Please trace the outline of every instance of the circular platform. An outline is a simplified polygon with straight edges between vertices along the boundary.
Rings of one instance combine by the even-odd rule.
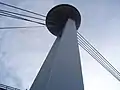
[[[62,5],[58,5],[52,8],[48,13],[46,19],[46,25],[48,29],[53,35],[57,36],[61,36],[63,31],[63,29],[68,19],[70,19],[74,20],[76,25],[76,27],[77,31],[79,27],[81,22],[81,16],[79,12],[74,6],[66,4],[60,4]]]

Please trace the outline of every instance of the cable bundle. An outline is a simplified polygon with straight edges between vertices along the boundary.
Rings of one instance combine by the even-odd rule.
[[[77,35],[78,39],[78,44],[86,51],[98,62],[108,71],[118,80],[120,81],[120,73],[107,61],[95,48],[82,36],[78,31]]]
[[[3,16],[12,18],[22,20],[31,22],[43,25],[46,25],[43,23],[39,22],[35,20],[30,20],[33,19],[35,19],[45,21],[45,19],[35,17],[31,16],[18,13],[5,10],[1,9],[0,10],[0,16]],[[0,3],[0,4],[8,7],[16,9],[21,10],[25,12],[26,12],[36,15],[40,16],[45,17],[44,15],[33,12],[28,10],[17,7],[12,5],[1,2]],[[21,18],[21,16],[22,16],[22,17]],[[26,17],[27,17],[27,18],[26,19]],[[29,18],[29,19],[28,20],[28,18]],[[30,19],[30,18],[31,18],[32,19]]]

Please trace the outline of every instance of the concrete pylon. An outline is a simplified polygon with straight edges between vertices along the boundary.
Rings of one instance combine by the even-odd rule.
[[[50,51],[46,59],[39,72],[30,89],[31,90],[84,90],[82,72],[80,58],[79,50],[78,46],[77,35],[77,30],[81,22],[76,20],[81,20],[80,14],[78,12],[74,7],[70,5],[62,4],[63,5],[59,5],[54,8],[48,13],[47,20],[49,20],[45,23],[47,23],[47,27],[50,31],[53,34],[57,36],[57,38]],[[67,10],[66,16],[62,18],[60,18],[59,19],[59,15],[56,16],[55,14],[59,14],[55,12],[60,12],[62,15],[63,13],[62,11],[66,12],[64,11]],[[61,20],[57,23],[53,24],[55,20],[56,22],[58,19]],[[64,23],[62,23],[59,22],[64,21]],[[57,29],[57,32],[54,30]],[[53,14],[52,15],[52,16],[49,15]],[[51,18],[51,23],[50,21]],[[70,14],[71,13],[73,14]],[[73,15],[75,16],[72,16]],[[79,19],[76,19],[77,18]],[[62,29],[59,29],[60,28]]]

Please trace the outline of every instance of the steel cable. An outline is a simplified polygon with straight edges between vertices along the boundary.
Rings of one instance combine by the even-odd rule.
[[[17,7],[13,5],[8,4],[1,2],[0,3],[0,4],[5,6],[9,7],[23,11],[36,15],[44,17],[47,17],[41,14],[39,14],[35,12],[21,8]]]
[[[43,25],[47,25],[46,24],[39,22],[28,19],[18,16],[11,14],[10,14],[3,12],[1,13],[0,11],[0,16],[8,17],[21,20],[32,22]]]
[[[110,63],[109,64],[108,63],[106,63],[106,61],[105,61],[106,59],[105,60],[102,59],[103,56],[101,57],[101,54],[97,54],[96,52],[98,52],[98,51],[96,51],[96,49],[92,50],[90,46],[92,44],[88,45],[88,43],[86,43],[86,40],[88,42],[85,38],[84,39],[79,36],[78,36],[78,43],[84,50],[87,51],[94,59],[97,60],[106,70],[109,71],[114,77],[120,81],[120,75],[118,71],[116,72],[116,69],[113,66],[111,67],[111,64]],[[82,35],[81,36],[83,37]],[[95,51],[96,51],[96,52]],[[108,62],[108,61],[107,62]]]
[[[87,44],[85,45],[88,45],[93,52],[95,52],[96,56],[97,55],[106,63],[111,67],[120,75],[120,73],[108,62],[109,61],[102,56],[104,55],[102,55],[98,52],[99,51],[95,49],[83,36],[78,32],[79,33],[77,33],[80,39],[85,40],[83,41]]]
[[[20,29],[31,28],[35,28],[44,27],[42,26],[23,26],[21,27],[0,27],[0,29],[4,29],[2,30],[7,29]]]
[[[12,14],[22,16],[34,19],[45,21],[45,19],[35,17],[27,15],[22,14],[9,11],[0,9],[1,14],[2,12],[5,13],[3,12],[10,14],[8,13]]]
[[[109,68],[105,67],[103,63],[99,62],[98,58],[93,55],[83,44],[80,43],[82,42],[78,42],[79,45],[86,51],[96,60],[98,61],[96,62],[98,62],[108,71],[119,81],[120,81],[119,77],[114,74],[112,70],[111,72],[111,69],[107,69]]]

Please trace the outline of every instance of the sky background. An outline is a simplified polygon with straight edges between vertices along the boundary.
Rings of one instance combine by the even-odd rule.
[[[38,13],[46,15],[49,10],[54,6],[62,3],[66,3],[74,5],[80,12],[82,17],[81,27],[79,28],[79,32],[106,58],[114,66],[120,71],[120,64],[119,59],[120,55],[120,39],[119,41],[120,35],[120,9],[119,11],[120,5],[120,1],[118,0],[0,0],[1,1],[15,5]],[[42,26],[39,28],[8,30],[0,31],[0,83],[8,85],[19,88],[22,90],[29,89],[34,80],[36,75],[40,68],[52,45],[56,38],[56,37],[51,34],[47,29],[47,28]],[[82,67],[84,84],[85,90],[120,90],[120,82],[118,81],[108,72],[98,63],[85,51],[80,47],[80,52]],[[0,16],[0,27],[5,26],[33,26],[38,24],[36,24],[22,21],[3,17]],[[6,9],[11,11],[15,11],[21,13],[27,14],[27,13],[12,9],[4,7],[5,6],[0,5],[0,8]]]

